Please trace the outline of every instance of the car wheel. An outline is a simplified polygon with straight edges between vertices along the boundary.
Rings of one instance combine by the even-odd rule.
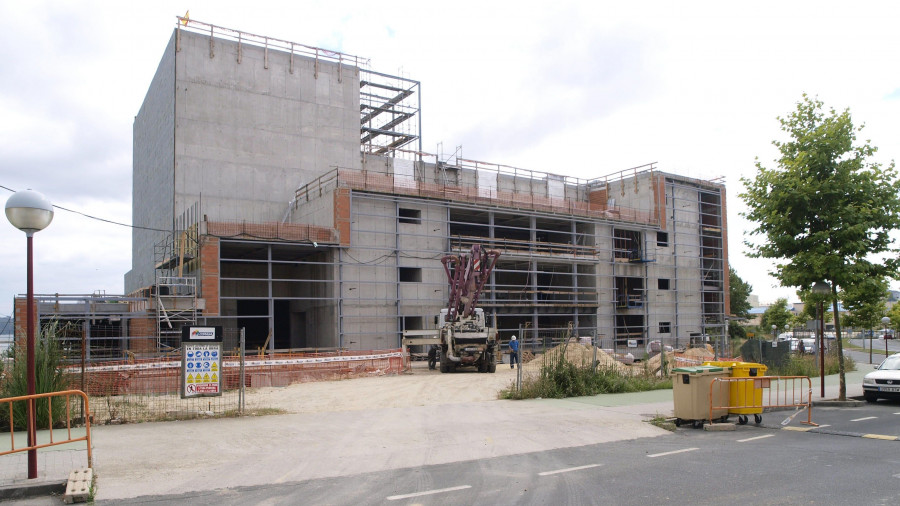
[[[878,397],[874,393],[866,391],[865,391],[863,395],[866,402],[873,403],[877,402]]]

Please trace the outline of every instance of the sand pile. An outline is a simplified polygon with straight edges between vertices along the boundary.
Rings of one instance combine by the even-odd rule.
[[[706,347],[694,348],[690,348],[681,353],[669,352],[664,353],[668,370],[678,367],[694,365],[699,365],[706,361],[715,360],[715,354],[711,346],[706,345]],[[647,367],[650,372],[654,374],[659,374],[661,366],[661,357],[658,353],[647,361]]]
[[[559,360],[563,354],[566,361],[577,366],[591,367],[593,361],[595,348],[577,343],[568,343],[553,348],[549,350],[541,356],[525,364],[524,370],[527,372],[539,373],[544,364],[552,364]],[[618,371],[628,369],[628,367],[620,363],[612,356],[596,347],[596,357],[599,367],[605,367],[614,369]]]

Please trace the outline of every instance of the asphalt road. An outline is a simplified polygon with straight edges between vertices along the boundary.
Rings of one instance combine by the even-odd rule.
[[[739,426],[733,432],[713,432],[684,428],[665,436],[438,465],[280,484],[219,490],[193,494],[142,497],[129,500],[130,504],[190,504],[194,505],[267,504],[388,504],[395,505],[498,504],[607,504],[636,505],[672,503],[781,505],[811,503],[819,505],[870,504],[900,504],[900,442],[869,439],[834,434],[780,430],[780,421],[791,413],[765,413],[763,427]],[[900,404],[884,402],[859,408],[826,408],[814,410],[814,419],[835,429],[886,430],[899,419]]]

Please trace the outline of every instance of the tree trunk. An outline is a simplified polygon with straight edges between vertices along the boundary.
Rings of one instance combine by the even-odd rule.
[[[838,355],[839,373],[839,395],[838,400],[842,401],[846,400],[846,393],[845,370],[840,322],[840,315],[838,309],[837,291],[835,283],[831,283],[832,291],[832,302]]]

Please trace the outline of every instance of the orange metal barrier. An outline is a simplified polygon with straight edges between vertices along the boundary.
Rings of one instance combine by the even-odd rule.
[[[819,425],[811,421],[811,407],[812,391],[810,378],[805,376],[762,376],[760,377],[734,377],[714,378],[710,384],[709,401],[709,423],[713,420],[713,411],[727,409],[729,413],[744,414],[760,414],[766,409],[789,408],[807,408],[807,420],[800,423],[815,426]],[[720,399],[725,398],[729,399],[728,406],[713,406],[713,398]],[[793,418],[796,414],[789,417],[786,421]],[[725,393],[722,389],[728,389]],[[718,392],[718,396],[713,395]]]
[[[92,467],[92,451],[89,400],[85,393],[79,390],[67,390],[63,391],[4,398],[0,399],[0,403],[8,403],[10,439],[10,446],[11,450],[0,452],[0,456],[25,451],[35,450],[52,446],[81,441],[87,441],[87,455],[88,467]],[[48,400],[48,431],[51,442],[43,444],[38,444],[34,433],[30,439],[34,444],[16,449],[15,440],[13,409],[13,402],[23,401],[27,403],[29,414],[34,408],[33,400],[52,397],[66,397],[66,439],[57,441],[54,440],[54,432],[52,424],[53,416],[53,402]],[[85,435],[80,437],[72,437],[71,408],[71,396],[80,396],[84,403],[84,409]],[[33,426],[35,432],[39,429]]]

